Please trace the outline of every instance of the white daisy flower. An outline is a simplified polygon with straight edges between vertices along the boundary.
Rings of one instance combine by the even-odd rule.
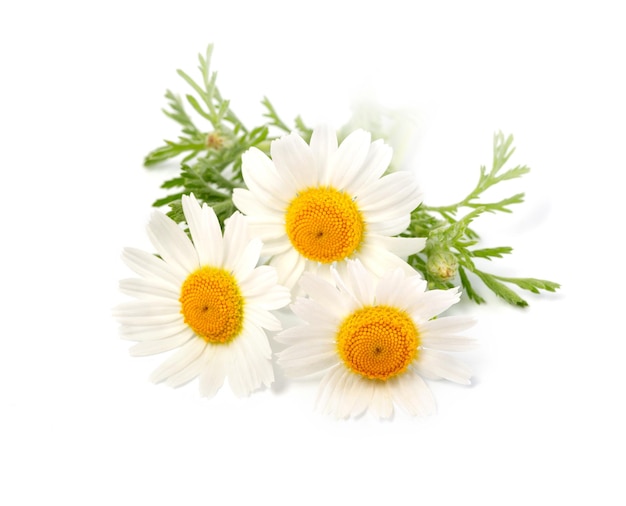
[[[121,337],[138,342],[129,350],[136,356],[151,355],[175,349],[179,349],[152,373],[151,379],[156,383],[164,381],[175,388],[199,376],[199,387],[202,396],[211,397],[220,389],[226,377],[231,388],[237,396],[246,396],[262,385],[268,386],[273,382],[274,376],[271,360],[272,353],[264,330],[281,330],[281,323],[270,311],[284,307],[290,300],[290,290],[277,284],[276,270],[269,266],[257,266],[262,246],[260,240],[251,237],[245,217],[236,211],[226,222],[223,236],[214,210],[205,204],[201,207],[193,195],[183,197],[182,203],[191,238],[171,219],[159,212],[153,214],[147,228],[148,235],[159,256],[131,248],[124,249],[123,260],[142,278],[121,280],[120,289],[139,300],[120,304],[114,313],[121,325]]]
[[[352,106],[353,113],[347,124],[342,128],[342,132],[349,132],[361,128],[372,133],[374,138],[383,138],[393,149],[393,156],[390,164],[392,168],[403,169],[407,164],[414,153],[414,149],[419,141],[422,122],[417,110],[404,108],[391,108],[384,105],[374,96],[370,94],[365,94],[354,102]]]
[[[435,412],[435,402],[431,392],[423,378],[448,380],[469,385],[471,374],[469,368],[446,353],[452,351],[465,351],[474,346],[474,341],[458,334],[473,324],[473,320],[463,316],[434,317],[447,309],[459,300],[458,289],[426,291],[426,282],[418,275],[406,275],[402,269],[396,269],[379,278],[370,273],[357,261],[349,261],[343,276],[333,270],[336,283],[332,284],[311,273],[304,274],[300,282],[308,298],[299,297],[292,306],[293,312],[306,322],[280,332],[275,339],[289,346],[278,354],[278,361],[288,376],[297,377],[323,372],[318,394],[317,405],[321,410],[340,418],[354,417],[368,411],[381,418],[392,416],[394,403],[412,415],[426,415]]]
[[[421,202],[421,195],[414,177],[410,172],[400,171],[383,176],[392,158],[392,149],[381,140],[372,143],[370,134],[362,130],[353,131],[339,146],[336,133],[327,127],[314,129],[309,146],[296,132],[274,141],[271,146],[271,160],[258,149],[252,148],[242,155],[242,173],[248,189],[234,189],[233,200],[238,209],[250,217],[251,228],[264,242],[263,254],[270,258],[269,263],[277,269],[280,283],[293,288],[304,271],[312,271],[330,279],[330,266],[334,264],[341,272],[345,267],[345,260],[358,258],[368,269],[379,275],[391,268],[400,267],[409,273],[414,271],[403,259],[423,248],[426,239],[393,237],[406,230],[410,222],[410,214]]]

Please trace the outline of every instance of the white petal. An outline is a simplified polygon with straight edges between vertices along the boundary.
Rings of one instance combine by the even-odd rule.
[[[154,370],[150,377],[151,381],[158,383],[177,373],[182,370],[200,356],[204,349],[207,345],[205,341],[200,338],[196,338],[190,340],[186,343],[172,356],[162,363],[158,368]]]
[[[270,208],[260,201],[256,194],[247,189],[237,188],[233,190],[232,199],[236,207],[244,214],[255,218],[260,221],[266,221],[275,222],[281,218],[284,214],[284,212],[280,212],[273,208]]]
[[[320,356],[324,356],[330,352],[337,354],[336,347],[333,342],[323,339],[308,340],[304,338],[300,338],[299,342],[277,353],[277,356],[282,364],[287,364],[290,360],[306,359]]]
[[[354,373],[347,373],[341,396],[338,402],[337,409],[338,417],[344,419],[352,416],[356,416],[364,411],[367,406],[366,399],[363,398],[363,394],[371,391],[364,389],[363,385],[369,381]]]
[[[181,346],[194,336],[193,332],[189,329],[168,337],[162,339],[143,341],[131,347],[129,351],[132,356],[143,356],[152,355],[172,350]]]
[[[272,352],[266,337],[262,340],[257,337],[261,334],[254,332],[245,332],[238,338],[241,342],[243,352],[248,362],[248,369],[251,373],[250,393],[258,388],[262,386],[270,386],[274,380],[274,372],[271,360]]]
[[[178,300],[166,299],[155,299],[153,300],[135,300],[119,304],[113,311],[114,316],[118,317],[131,316],[146,316],[176,314],[180,314],[180,303]]]
[[[199,387],[200,393],[203,397],[210,398],[214,397],[222,386],[226,375],[226,362],[228,359],[228,348],[224,346],[210,346],[210,353],[207,353],[206,360],[206,366],[199,376]]]
[[[213,209],[205,204],[201,207],[194,195],[183,195],[182,200],[183,211],[197,252],[200,265],[218,266],[222,266],[223,248],[223,243],[221,227]]]
[[[253,324],[264,328],[271,331],[279,331],[282,329],[282,325],[279,319],[267,310],[259,307],[248,304],[246,304],[245,309],[246,320]]]
[[[446,310],[460,300],[460,294],[457,288],[445,290],[429,290],[425,292],[419,297],[412,299],[406,309],[418,324],[423,323],[438,315]]]
[[[335,387],[335,385],[345,371],[345,367],[341,364],[337,363],[335,366],[328,370],[321,380],[318,389],[318,391],[315,403],[315,407],[325,413],[326,411],[328,399]]]
[[[310,322],[322,327],[331,328],[336,328],[342,319],[342,316],[337,315],[329,308],[325,305],[318,302],[312,299],[299,298],[290,306],[293,313],[306,322]]]
[[[274,239],[264,240],[262,255],[269,257],[278,256],[286,253],[293,250],[292,244],[287,236],[283,235],[284,236]],[[284,228],[283,233],[284,235]]]
[[[328,384],[324,412],[332,415],[338,418],[340,417],[341,409],[341,401],[344,395],[345,388],[349,378],[353,373],[343,367],[338,369],[336,377]]]
[[[248,224],[247,218],[239,212],[235,211],[225,222],[224,233],[224,260],[222,266],[229,271],[237,263],[252,239]]]
[[[184,368],[175,374],[169,376],[166,380],[166,384],[174,388],[181,386],[196,378],[204,369],[212,354],[212,350],[213,346],[207,344],[204,348],[201,354]]]
[[[461,336],[446,336],[446,337],[422,339],[422,345],[427,348],[441,351],[458,352],[462,352],[474,350],[478,345],[476,340]]]
[[[237,280],[246,278],[250,275],[257,265],[259,261],[262,247],[263,245],[260,239],[254,238],[244,246],[238,255],[233,255],[232,261],[228,260],[225,261],[225,268],[231,271]]]
[[[308,296],[317,301],[324,306],[337,318],[342,318],[348,314],[349,307],[346,303],[346,299],[338,289],[318,276],[307,273],[304,273],[299,282],[300,286]]]
[[[442,317],[424,322],[420,327],[420,333],[424,336],[447,334],[457,334],[473,326],[477,322],[473,318],[461,315],[450,316]]]
[[[411,219],[410,213],[405,213],[399,216],[387,216],[391,213],[382,213],[374,211],[362,212],[364,220],[367,224],[367,229],[368,235],[376,234],[375,235],[391,237],[405,232],[409,227]]]
[[[228,345],[229,350],[228,359],[225,364],[226,368],[226,377],[233,393],[238,397],[242,397],[246,395],[246,380],[245,376],[247,365],[244,361],[243,353],[240,346],[236,340]]]
[[[361,191],[358,196],[358,205],[364,212],[385,209],[392,209],[399,215],[412,212],[422,201],[422,195],[418,187],[414,174],[404,171],[400,171],[386,175],[371,185],[365,190]]]
[[[246,297],[257,295],[261,295],[278,283],[278,276],[276,273],[276,269],[268,265],[260,265],[247,276],[239,280],[239,288],[242,294]]]
[[[329,327],[323,327],[316,325],[310,325],[295,325],[283,330],[274,336],[274,339],[278,342],[290,345],[294,345],[303,342],[313,342],[317,341],[329,343],[333,343],[334,341],[335,328],[331,326]]]
[[[347,279],[352,293],[356,299],[363,306],[371,305],[375,303],[376,284],[372,274],[368,272],[361,262],[357,261],[347,262]]]
[[[336,188],[341,190],[350,185],[358,174],[362,171],[369,152],[371,141],[371,133],[359,129],[353,132],[346,137],[340,145],[331,160],[330,169],[331,173],[325,184],[329,184]]]
[[[312,274],[329,283],[334,285],[334,280],[331,271],[334,268],[335,264],[329,264],[316,262],[307,260],[306,265],[305,271]]]
[[[174,266],[169,265],[162,259],[154,255],[135,248],[125,248],[122,253],[122,258],[127,265],[135,272],[146,279],[155,279],[165,283],[177,290],[180,290],[181,283],[186,278],[187,274],[185,271]]]
[[[148,225],[147,230],[149,238],[161,257],[169,264],[176,266],[187,273],[192,272],[199,267],[199,262],[197,253],[191,241],[180,227],[170,218],[159,212],[154,212]]]
[[[420,349],[419,356],[415,364],[417,371],[424,376],[433,379],[446,379],[452,382],[469,385],[472,374],[468,366],[442,352],[426,349]]]
[[[475,320],[470,317],[460,315],[437,318],[427,321],[419,325],[420,338],[424,347],[445,351],[468,351],[474,349],[477,345],[477,340],[457,334],[466,330],[475,324]]]
[[[155,278],[146,279],[138,278],[122,279],[119,284],[120,291],[128,295],[138,298],[160,298],[172,300],[178,300],[180,293],[179,289],[175,289],[172,285]]]
[[[238,338],[229,345],[230,359],[227,363],[227,375],[229,384],[234,394],[238,397],[245,397],[264,383],[273,381],[273,371],[270,375],[271,364],[268,360],[251,353],[249,343],[244,339]]]
[[[434,414],[436,410],[436,404],[434,398],[430,389],[422,378],[414,372],[409,370],[403,374],[395,377],[388,381],[391,393],[395,403],[411,415],[416,416],[424,416]]]
[[[142,300],[123,303],[119,305],[113,310],[113,314],[119,323],[126,326],[142,326],[159,325],[171,322],[179,321],[181,318],[179,301],[171,301],[164,299],[154,299],[152,300]]]
[[[305,269],[305,260],[295,249],[290,249],[284,253],[273,257],[270,261],[270,265],[277,270],[279,284],[287,287],[291,289],[295,286]]]
[[[352,385],[350,395],[353,399],[350,416],[354,417],[358,416],[367,410],[372,400],[374,388],[374,381],[367,379],[358,377],[356,374]]]
[[[295,195],[298,188],[290,172],[284,173],[279,173],[274,163],[262,152],[256,148],[250,148],[247,152],[242,155],[242,174],[248,188],[259,202],[262,205],[273,210],[284,210]],[[274,141],[272,145],[279,141]]]
[[[405,311],[411,315],[410,308],[414,300],[418,300],[423,294],[427,284],[419,275],[406,276],[404,272],[399,268],[385,274],[378,284],[376,297],[378,304],[382,303],[396,307]]]
[[[323,371],[332,367],[338,363],[337,353],[334,349],[326,352],[304,357],[283,359],[279,356],[278,363],[284,371],[287,376],[295,378],[317,373]]]
[[[174,324],[182,321],[182,316],[179,314],[172,313],[168,314],[160,314],[154,315],[134,316],[130,315],[124,316],[117,316],[116,319],[121,325],[129,327],[159,327],[170,323]]]
[[[417,271],[401,258],[395,254],[375,244],[364,243],[361,247],[357,258],[362,262],[366,269],[370,271],[378,277],[382,277],[388,272],[400,267],[407,276],[415,275]]]
[[[264,293],[264,294],[256,296],[251,296],[246,299],[250,304],[266,310],[275,310],[280,309],[288,305],[291,301],[291,292],[285,287],[280,285],[276,285]]]
[[[182,315],[178,320],[164,324],[152,325],[137,325],[129,326],[123,325],[120,329],[121,338],[126,340],[137,341],[147,341],[163,339],[171,337],[181,332],[185,331],[190,332],[193,336],[193,331],[185,324]]]
[[[330,272],[334,284],[336,285],[340,292],[345,305],[348,309],[347,313],[351,313],[354,309],[363,305],[363,302],[358,299],[354,292],[351,279],[348,270],[348,265],[353,261],[347,258],[347,260],[334,264]],[[366,270],[364,275],[368,275]]]
[[[337,365],[337,354],[333,352],[325,355],[319,355],[315,357],[315,360],[292,360],[287,364],[281,366],[287,376],[291,378],[301,378],[312,374],[316,374]]]
[[[386,237],[372,234],[368,236],[368,244],[374,248],[382,248],[402,258],[406,258],[420,251],[422,251],[426,243],[426,238],[402,237]]]
[[[297,133],[293,132],[273,142],[270,147],[272,160],[279,174],[295,183],[295,187],[300,190],[317,185],[317,172],[310,146],[300,137]]]
[[[389,392],[387,383],[382,381],[375,381],[373,384],[373,393],[369,409],[374,415],[384,419],[392,417],[393,412],[393,404],[390,392]]]
[[[277,274],[275,269],[267,265],[263,265],[256,268],[246,277],[240,280],[239,281],[239,287],[244,298],[257,296],[261,296],[277,284]]]
[[[250,349],[250,353],[253,353],[258,356],[268,360],[272,358],[272,350],[266,333],[260,328],[254,325],[248,325],[237,339],[245,339]]]
[[[315,163],[315,167],[317,174],[316,184],[323,185],[328,184],[331,164],[330,162],[334,154],[337,150],[338,145],[336,132],[327,125],[323,125],[314,129],[310,142],[311,151],[313,155]]]
[[[285,226],[283,217],[282,217],[274,223],[269,220],[275,220],[275,217],[265,217],[249,216],[249,227],[252,235],[261,238],[264,244],[268,241],[280,239],[288,239],[285,234]]]
[[[404,291],[399,289],[403,287],[407,279],[404,273],[401,269],[396,269],[387,272],[379,281],[376,287],[376,300],[377,304],[382,304],[397,307],[401,309],[405,309],[407,302]]]
[[[145,316],[166,314],[173,313],[175,314],[180,313],[180,302],[176,299],[170,299],[155,298],[147,300],[134,300],[120,303],[114,308],[113,313],[116,316]]]
[[[346,184],[346,191],[352,195],[358,195],[363,190],[379,179],[384,173],[388,167],[391,161],[393,153],[392,148],[383,142],[382,138],[371,143],[367,156],[360,170],[351,181]]]

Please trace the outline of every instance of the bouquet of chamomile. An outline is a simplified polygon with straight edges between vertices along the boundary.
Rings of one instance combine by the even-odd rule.
[[[319,378],[316,406],[322,412],[338,418],[358,417],[366,413],[388,419],[398,407],[412,416],[434,414],[436,404],[426,380],[444,380],[469,385],[472,371],[453,354],[473,349],[476,340],[466,334],[474,319],[465,315],[443,314],[463,297],[478,304],[485,302],[480,290],[490,290],[505,303],[523,307],[528,304],[518,292],[556,291],[560,284],[542,279],[505,277],[477,268],[476,259],[497,259],[513,252],[509,246],[483,247],[473,224],[485,213],[508,213],[525,198],[523,192],[495,202],[484,201],[482,193],[500,182],[517,178],[530,171],[525,165],[507,166],[514,150],[512,136],[494,135],[492,165],[480,167],[476,185],[461,202],[439,207],[428,206],[413,172],[393,168],[393,149],[383,132],[342,129],[337,131],[326,125],[309,126],[301,116],[286,124],[266,97],[262,101],[263,123],[256,127],[244,126],[220,91],[210,64],[212,45],[199,58],[199,78],[177,71],[189,88],[184,98],[167,90],[165,114],[180,126],[180,135],[151,151],[144,160],[147,168],[172,159],[180,161],[180,170],[161,185],[167,195],[157,200],[146,230],[154,251],[125,247],[121,257],[136,276],[120,281],[120,290],[132,299],[119,304],[114,311],[122,338],[136,342],[129,350],[134,356],[169,354],[150,378],[174,387],[197,381],[200,395],[210,399],[227,383],[234,396],[244,397],[273,383],[277,367],[290,379]]]

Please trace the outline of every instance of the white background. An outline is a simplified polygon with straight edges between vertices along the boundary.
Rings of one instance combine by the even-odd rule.
[[[626,138],[625,20],[617,2],[487,2],[305,2],[77,2],[4,2],[0,8],[0,116],[3,304],[0,337],[0,503],[12,506],[57,503],[70,505],[339,504],[505,505],[528,504],[625,504],[624,376],[626,353],[623,313],[623,248],[615,243],[623,234],[624,143]],[[122,300],[117,280],[130,274],[119,258],[123,246],[149,247],[143,230],[168,169],[148,171],[141,166],[145,154],[178,131],[162,113],[164,90],[187,92],[175,69],[195,73],[196,55],[215,42],[214,64],[223,94],[232,99],[232,107],[250,126],[262,121],[260,99],[267,94],[287,121],[300,113],[309,123],[345,121],[354,98],[369,92],[387,106],[416,110],[420,119],[410,165],[420,177],[428,204],[446,204],[466,195],[482,165],[490,162],[492,134],[499,129],[515,135],[514,163],[529,164],[532,173],[506,187],[507,194],[525,191],[528,199],[514,212],[475,223],[488,245],[513,245],[515,254],[490,266],[497,272],[554,279],[564,286],[557,295],[531,296],[528,310],[513,309],[489,297],[488,305],[459,307],[479,320],[472,332],[482,346],[465,357],[476,371],[473,387],[431,382],[440,409],[434,418],[335,422],[312,411],[315,384],[285,382],[279,372],[276,387],[239,401],[225,388],[211,402],[199,398],[195,383],[177,390],[152,385],[146,378],[163,357],[135,358],[128,356],[129,343],[120,339],[110,309]]]

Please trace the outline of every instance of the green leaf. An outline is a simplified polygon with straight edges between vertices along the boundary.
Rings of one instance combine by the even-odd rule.
[[[465,294],[471,300],[479,304],[485,303],[485,299],[480,296],[473,288],[465,271],[462,267],[459,267],[459,271],[458,271],[461,282],[461,284]]]
[[[182,77],[206,103],[208,99],[208,95],[207,91],[202,89],[192,78],[183,71],[179,69],[177,71],[178,75]]]
[[[209,120],[210,121],[212,120],[212,116],[204,111],[197,100],[193,96],[188,94],[186,97],[187,101],[189,102],[196,112],[197,112],[203,117]]]
[[[497,247],[495,248],[485,248],[471,251],[470,255],[474,257],[491,259],[494,258],[502,258],[504,255],[512,253],[512,247]]]
[[[184,182],[184,178],[183,178],[179,176],[165,181],[161,186],[161,188],[166,189],[174,188],[183,186]]]
[[[540,293],[540,289],[545,291],[554,292],[562,286],[558,283],[542,279],[532,278],[515,278],[495,276],[498,279],[505,282],[512,283],[523,289],[536,293]]]
[[[184,192],[180,192],[155,200],[153,204],[152,203],[153,207],[161,207],[170,204],[176,200],[180,200],[185,193]]]
[[[492,291],[499,297],[503,299],[510,304],[512,304],[520,307],[524,307],[528,305],[528,303],[512,290],[491,275],[477,270],[474,272],[488,288]]]
[[[179,197],[179,199],[168,202],[170,209],[166,214],[173,220],[178,223],[182,223],[185,219],[181,201]]]
[[[526,166],[516,166],[516,167],[505,172],[501,174],[496,177],[492,177],[493,182],[492,184],[499,182],[513,179],[521,177],[521,176],[530,172],[530,169]]]

